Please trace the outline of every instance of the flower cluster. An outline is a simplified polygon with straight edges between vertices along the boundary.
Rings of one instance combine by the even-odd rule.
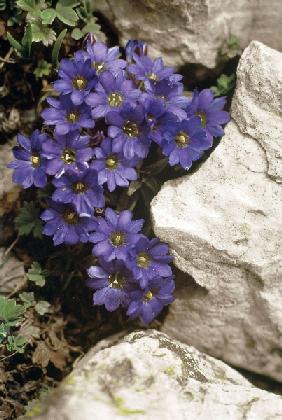
[[[89,268],[89,286],[94,289],[94,305],[104,305],[110,312],[120,306],[126,307],[129,317],[139,317],[147,324],[159,313],[163,306],[171,302],[174,287],[167,245],[161,243],[155,238],[150,240],[141,233],[142,221],[132,219],[132,212],[125,210],[119,213],[107,206],[104,216],[97,217],[95,210],[106,207],[105,191],[111,193],[119,187],[126,187],[138,178],[138,169],[148,154],[152,143],[156,143],[168,158],[168,163],[173,166],[179,164],[187,170],[212,144],[213,136],[223,136],[222,125],[229,121],[229,114],[223,110],[225,98],[215,98],[209,89],[194,92],[191,99],[184,95],[181,75],[174,73],[174,68],[164,66],[162,58],[151,59],[147,54],[147,45],[140,41],[129,41],[126,47],[126,60],[120,59],[118,47],[111,48],[89,37],[85,50],[76,52],[74,59],[62,59],[54,87],[58,95],[47,99],[49,106],[42,113],[47,133],[53,131],[52,135],[35,131],[30,138],[18,135],[18,146],[13,149],[16,160],[8,165],[14,169],[13,180],[25,188],[33,186],[43,188],[49,181],[53,186],[53,192],[48,202],[48,208],[40,215],[45,224],[42,233],[53,237],[54,245],[93,242],[93,254],[98,258],[99,265]]]

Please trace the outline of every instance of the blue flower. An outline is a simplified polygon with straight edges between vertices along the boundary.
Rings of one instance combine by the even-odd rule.
[[[60,63],[60,67],[59,72],[60,79],[54,82],[54,87],[59,93],[64,94],[69,94],[72,101],[75,105],[79,105],[83,102],[90,92],[95,86],[97,82],[96,72],[91,66],[90,60],[85,61],[74,59],[62,59]]]
[[[24,136],[19,134],[17,138],[19,146],[13,147],[13,153],[16,160],[8,164],[8,168],[14,169],[13,178],[13,182],[22,185],[23,188],[28,188],[33,185],[37,187],[42,188],[46,185],[47,181],[46,168],[46,160],[42,155],[42,145],[50,140],[46,134],[40,134],[39,130],[35,130],[30,139]]]
[[[168,254],[169,250],[167,245],[161,242],[156,238],[150,240],[144,236],[139,239],[139,240],[135,246],[130,252],[130,257],[127,261],[128,268],[132,270],[135,278],[140,282],[140,286],[144,289],[147,285],[149,280],[155,277],[168,277],[172,275],[171,267],[169,265],[173,258]]]
[[[93,301],[94,305],[104,305],[108,311],[114,311],[120,306],[127,307],[129,302],[128,292],[127,294],[128,283],[131,281],[132,275],[122,261],[117,260],[110,262],[106,262],[101,259],[100,264],[101,265],[91,266],[87,271],[90,278],[87,282],[88,286],[96,291],[93,296]]]
[[[225,134],[222,128],[222,125],[230,121],[230,117],[229,112],[223,111],[226,101],[226,97],[214,98],[213,92],[209,89],[205,89],[200,92],[196,90],[193,92],[193,96],[188,105],[186,110],[188,117],[195,115],[200,117],[202,126],[205,130],[207,134],[208,139],[212,144],[213,137],[221,137]]]
[[[81,128],[93,128],[95,124],[91,116],[91,108],[84,103],[76,106],[71,100],[69,95],[61,95],[59,99],[56,99],[52,97],[47,98],[47,101],[51,107],[44,109],[41,115],[44,120],[44,124],[49,125],[55,125],[55,133],[59,135],[64,135],[71,131],[79,130]]]
[[[93,220],[88,217],[82,216],[77,213],[72,205],[67,205],[50,201],[49,203],[50,207],[45,210],[40,217],[45,223],[42,233],[48,236],[53,236],[53,241],[55,246],[63,243],[72,245],[79,242],[86,243],[89,239],[88,231],[93,228]]]
[[[83,172],[77,173],[68,171],[67,173],[58,179],[53,179],[53,184],[55,185],[56,189],[52,196],[52,200],[64,203],[72,203],[76,211],[80,215],[86,215],[93,216],[94,207],[103,208],[105,204],[102,187],[98,185],[97,172],[87,169]]]
[[[126,58],[128,62],[132,62],[134,59],[135,55],[140,56],[146,56],[148,51],[148,47],[146,43],[144,41],[138,40],[131,40],[129,41],[128,41],[125,47]]]
[[[133,82],[125,79],[123,72],[120,72],[115,76],[108,71],[104,71],[99,78],[99,82],[96,87],[95,92],[97,93],[91,93],[86,100],[87,103],[93,107],[92,112],[92,117],[95,119],[105,117],[110,111],[118,111],[126,103],[130,103],[135,104],[141,93],[140,90],[134,88]]]
[[[162,146],[163,152],[166,156],[169,156],[169,164],[172,166],[179,164],[185,169],[189,169],[191,166],[193,161],[199,159],[203,151],[208,149],[211,146],[205,131],[201,127],[200,120],[197,116],[193,118],[167,126],[167,128],[164,132],[165,141]]]
[[[136,244],[140,237],[139,232],[143,225],[144,220],[132,220],[132,212],[128,210],[123,211],[119,214],[110,208],[107,208],[105,212],[105,217],[97,217],[97,225],[94,232],[90,237],[90,242],[95,243],[93,250],[93,254],[103,258],[107,261],[110,261],[116,258],[124,261],[128,258],[129,252]]]
[[[93,157],[93,150],[89,146],[89,136],[80,136],[78,132],[71,132],[66,135],[58,136],[60,135],[55,135],[53,139],[43,144],[43,156],[47,158],[47,163],[46,170],[47,174],[54,175],[57,179],[67,171],[70,170],[77,172],[85,170],[84,169],[89,167],[88,162]]]
[[[150,323],[156,316],[160,313],[164,306],[170,304],[174,299],[172,294],[175,288],[175,284],[172,277],[164,278],[160,277],[156,277],[148,281],[147,287],[145,289],[141,289],[137,282],[134,290],[129,291],[129,295],[130,303],[128,307],[127,314],[130,318],[139,318],[146,324]]]
[[[118,112],[112,111],[107,116],[106,120],[109,125],[108,132],[108,136],[114,139],[113,144],[113,152],[123,152],[126,159],[131,159],[135,157],[141,158],[145,158],[149,152],[150,142],[148,136],[149,128],[145,121],[145,117],[144,108],[140,105],[132,106],[127,104]]]
[[[98,174],[98,181],[99,185],[104,185],[102,184],[107,183],[109,191],[111,192],[115,190],[117,186],[123,187],[127,187],[129,185],[129,181],[136,180],[137,176],[136,170],[133,168],[137,163],[136,159],[129,160],[125,159],[122,153],[113,153],[113,140],[106,138],[101,143],[100,147],[95,148],[94,152],[95,158],[91,164],[91,168],[95,169]]]

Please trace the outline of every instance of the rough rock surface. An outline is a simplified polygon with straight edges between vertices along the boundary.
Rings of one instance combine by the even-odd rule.
[[[139,420],[154,420],[158,419],[169,420],[220,420],[277,419],[282,417],[282,400],[279,396],[257,389],[238,373],[222,362],[199,352],[193,348],[178,342],[159,332],[152,330],[135,332],[121,339],[111,339],[93,348],[77,365],[74,370],[46,401],[33,407],[27,415],[37,414],[34,418],[44,420],[83,420],[87,419],[104,420],[120,420],[124,418]]]
[[[282,380],[282,312],[281,308],[282,292],[282,186],[281,182],[282,124],[281,100],[282,96],[282,55],[258,42],[252,42],[242,56],[237,73],[238,78],[236,92],[232,105],[232,120],[226,127],[226,134],[209,158],[195,173],[174,181],[167,182],[153,201],[151,209],[155,234],[168,243],[175,257],[176,266],[193,277],[196,283],[193,288],[190,282],[178,289],[176,301],[171,305],[163,330],[173,336],[229,363]]]
[[[243,48],[253,39],[257,39],[274,48],[282,49],[282,38],[281,34],[282,20],[282,2],[278,0],[182,0],[141,0],[137,1],[127,0],[96,0],[95,5],[114,25],[121,36],[123,44],[129,39],[145,39],[150,45],[152,54],[164,56],[168,64],[176,66],[188,63],[199,63],[209,67],[215,67],[219,50],[231,34],[235,35],[240,39],[240,43]]]
[[[14,203],[17,199],[19,194],[20,188],[12,182],[12,171],[6,167],[9,162],[13,160],[12,148],[15,143],[14,141],[4,144],[6,145],[0,145],[0,218],[6,212],[11,210]]]
[[[0,248],[0,295],[8,295],[14,291],[24,280],[25,273],[24,266],[23,262],[19,261],[19,260],[9,253],[7,255],[5,248]]]

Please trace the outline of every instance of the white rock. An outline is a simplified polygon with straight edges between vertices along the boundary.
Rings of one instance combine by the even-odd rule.
[[[13,141],[0,146],[0,206],[0,218],[6,212],[11,210],[14,203],[17,199],[19,195],[20,188],[12,182],[12,173],[11,169],[8,169],[7,166],[8,163],[13,160],[12,148],[16,143]]]
[[[253,39],[257,39],[274,48],[282,49],[282,4],[281,0],[208,0],[140,0],[136,2],[129,0],[95,0],[95,7],[103,13],[114,25],[121,37],[121,41],[125,44],[128,39],[143,39],[148,42],[153,55],[162,55],[165,59],[167,64],[177,66],[187,63],[198,63],[211,68],[215,66],[219,58],[219,50],[231,34],[239,38],[241,46],[245,47]]]
[[[44,420],[120,420],[126,417],[133,420],[207,420],[255,420],[278,419],[282,417],[282,397],[255,388],[242,376],[222,362],[199,352],[195,349],[180,343],[159,332],[152,330],[132,333],[121,340],[113,339],[95,347],[79,362],[72,373],[46,401],[34,407],[27,415],[39,413],[32,418]]]
[[[281,111],[282,77],[282,54],[253,41],[242,56],[237,74],[238,79],[235,97],[232,106],[232,120],[226,127],[226,134],[209,158],[194,174],[166,183],[152,203],[152,215],[155,234],[170,245],[177,267],[193,276],[197,285],[191,285],[191,280],[178,289],[176,301],[172,305],[162,330],[177,338],[229,363],[282,380],[282,254],[282,189],[281,180],[282,126]]]

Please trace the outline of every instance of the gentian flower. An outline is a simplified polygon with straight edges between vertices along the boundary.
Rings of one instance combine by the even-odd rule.
[[[136,283],[136,288],[129,292],[130,303],[128,307],[127,314],[130,318],[135,318],[139,317],[145,324],[149,323],[160,313],[164,306],[170,304],[174,299],[172,294],[176,285],[171,277],[164,278],[160,277],[156,277],[148,281],[147,287],[143,290],[138,286],[138,283]]]
[[[95,119],[104,117],[111,111],[119,111],[122,106],[126,103],[131,103],[135,104],[141,93],[140,90],[134,88],[133,82],[130,80],[126,80],[122,71],[118,72],[115,77],[110,71],[105,71],[100,75],[98,83],[95,90],[96,93],[90,93],[85,102],[95,108],[92,109],[92,117]]]
[[[52,196],[52,200],[64,203],[72,203],[76,211],[80,215],[87,215],[92,216],[94,211],[94,207],[103,208],[105,204],[102,187],[98,185],[97,172],[87,169],[83,172],[78,173],[69,171],[58,179],[54,178],[53,183],[56,188]]]
[[[68,205],[52,202],[49,202],[50,207],[45,210],[40,216],[42,220],[46,222],[43,228],[43,234],[49,236],[53,236],[53,241],[55,246],[64,243],[72,245],[81,242],[83,243],[88,242],[89,237],[88,230],[93,228],[93,222],[91,218],[79,215],[75,210],[73,206],[68,204]]]
[[[179,163],[183,168],[188,169],[191,167],[193,161],[198,159],[201,155],[202,151],[206,150],[211,146],[205,131],[201,127],[200,119],[197,117],[190,118],[192,119],[182,121],[172,125],[168,125],[164,133],[164,137],[167,142],[164,142],[162,148],[165,155],[169,156],[169,164],[173,166]]]
[[[19,146],[15,146],[13,149],[13,153],[16,160],[8,164],[7,167],[14,169],[13,178],[14,183],[22,185],[23,188],[28,188],[33,185],[37,187],[42,188],[46,185],[47,181],[46,168],[46,160],[42,155],[42,145],[50,140],[46,134],[40,134],[39,130],[35,130],[30,139],[20,134],[19,134],[17,138]]]
[[[132,62],[134,58],[135,55],[140,56],[146,56],[148,51],[148,47],[146,43],[144,41],[138,40],[131,40],[129,41],[128,41],[125,47],[126,58],[128,62]]]
[[[103,72],[107,70],[115,74],[126,67],[126,61],[119,58],[119,46],[113,47],[108,49],[104,43],[97,41],[93,43],[90,38],[87,43],[87,52],[81,51],[75,54],[76,59],[82,59],[86,60],[90,59],[92,68],[94,68],[99,77]]]
[[[168,255],[169,249],[167,245],[161,242],[156,238],[150,240],[144,236],[139,239],[139,240],[135,246],[130,252],[130,257],[127,261],[128,268],[132,270],[135,278],[140,282],[140,286],[144,289],[147,285],[149,280],[155,277],[168,277],[172,275],[171,267],[168,264],[172,261],[172,257]]]
[[[174,68],[164,66],[162,58],[160,57],[153,60],[146,56],[140,56],[134,55],[135,64],[130,64],[127,68],[129,73],[133,74],[136,80],[143,81],[145,89],[150,89],[152,85],[153,85],[162,80],[167,79],[167,83],[169,82],[169,78],[173,76],[174,72]],[[179,81],[182,77],[180,76],[175,78]]]
[[[119,214],[110,208],[105,209],[105,217],[97,217],[97,225],[95,229],[95,232],[90,235],[90,242],[95,243],[93,250],[93,254],[99,257],[103,257],[106,261],[110,261],[116,258],[125,261],[128,257],[129,251],[133,248],[140,237],[139,232],[143,225],[144,220],[132,220],[132,212],[128,210],[123,211]]]
[[[137,159],[126,160],[122,153],[113,153],[113,139],[106,138],[101,143],[100,147],[95,148],[94,153],[96,159],[93,160],[91,164],[91,168],[95,169],[98,174],[98,181],[99,185],[107,184],[110,192],[114,191],[117,186],[123,187],[127,187],[129,185],[129,181],[136,180],[137,176],[136,170],[132,167],[137,164]]]
[[[44,124],[49,125],[55,125],[55,134],[62,135],[66,134],[71,131],[79,130],[81,128],[93,128],[95,124],[91,116],[91,108],[84,103],[78,106],[74,105],[71,100],[69,95],[61,95],[58,100],[52,97],[47,98],[47,101],[51,107],[44,109],[41,115],[44,120]]]
[[[44,143],[43,148],[43,156],[47,158],[47,163],[46,172],[51,175],[55,175],[57,179],[68,170],[76,171],[77,172],[89,167],[88,162],[93,157],[93,150],[89,146],[89,136],[80,136],[78,132],[71,132],[66,135],[58,136],[60,135],[55,135],[53,140]]]
[[[60,79],[54,82],[54,86],[55,90],[62,94],[70,94],[71,101],[76,105],[80,105],[85,99],[88,95],[90,91],[94,88],[97,82],[96,71],[91,66],[90,60],[85,61],[74,59],[73,60],[67,59],[62,59],[60,63],[60,67],[59,72]]]
[[[214,98],[213,92],[209,89],[205,89],[200,92],[196,90],[193,92],[193,96],[188,105],[186,109],[188,117],[195,115],[200,117],[202,126],[205,130],[211,145],[213,137],[221,137],[225,134],[222,128],[222,125],[230,121],[230,117],[229,112],[223,111],[226,101],[226,97]]]
[[[132,106],[127,104],[118,112],[112,111],[107,116],[106,120],[109,125],[108,132],[108,136],[114,139],[113,144],[113,152],[123,152],[126,159],[131,159],[135,157],[144,158],[147,156],[150,145],[150,141],[148,138],[148,134],[149,128],[145,121],[144,108],[140,105]]]
[[[87,282],[87,285],[91,288],[96,290],[93,296],[93,301],[94,305],[104,305],[108,311],[115,311],[119,306],[128,307],[129,300],[128,293],[127,294],[128,283],[131,279],[132,275],[121,260],[117,260],[106,262],[102,260],[100,262],[100,266],[91,266],[87,271],[90,278]]]

